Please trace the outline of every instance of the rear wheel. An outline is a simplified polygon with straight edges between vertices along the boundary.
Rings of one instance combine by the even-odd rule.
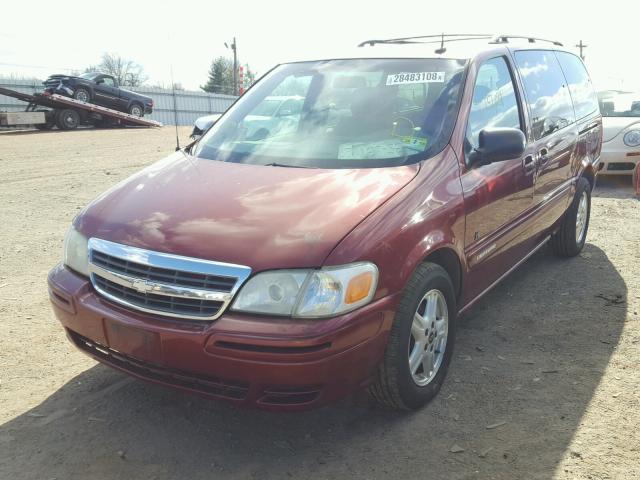
[[[130,114],[138,117],[142,117],[144,113],[143,108],[140,104],[135,104],[135,103],[130,106],[129,111]]]
[[[90,102],[90,92],[87,90],[83,88],[78,88],[74,93],[73,98],[84,102]]]
[[[78,112],[74,110],[70,109],[65,109],[59,111],[56,116],[56,124],[59,129],[64,130],[72,130],[77,128],[80,123],[80,116]]]
[[[558,256],[566,257],[570,257],[578,255],[584,247],[590,219],[591,191],[590,183],[584,178],[580,178],[577,183],[575,196],[570,207],[566,212],[558,230],[552,237],[551,244],[554,251]]]
[[[456,302],[453,285],[446,271],[437,264],[427,262],[420,265],[406,287],[398,308],[390,334],[384,358],[378,370],[375,382],[370,388],[370,393],[378,402],[397,409],[416,409],[430,401],[438,392],[446,375],[451,358],[455,339],[456,313]]]

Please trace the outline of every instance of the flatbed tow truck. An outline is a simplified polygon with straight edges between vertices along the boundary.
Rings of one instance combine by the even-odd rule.
[[[27,94],[6,88],[0,86],[0,94],[27,102],[27,106],[24,112],[0,112],[0,126],[32,125],[41,130],[51,130],[54,126],[62,130],[72,130],[81,125],[91,125],[99,127],[132,126],[161,127],[162,123],[86,102],[56,94],[46,93]]]

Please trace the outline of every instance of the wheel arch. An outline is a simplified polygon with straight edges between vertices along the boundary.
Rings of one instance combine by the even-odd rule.
[[[582,172],[582,173],[579,178],[584,178],[589,182],[591,192],[595,187],[595,183],[596,173],[594,167],[590,163]]]
[[[457,299],[461,299],[462,289],[463,266],[457,252],[452,248],[448,246],[442,246],[430,252],[423,258],[422,262],[430,262],[441,266],[448,274],[452,282]]]
[[[130,100],[129,101],[127,105],[127,110],[132,109],[130,108],[134,105],[138,105],[143,109],[143,113],[145,107],[143,101],[139,99],[134,98]]]

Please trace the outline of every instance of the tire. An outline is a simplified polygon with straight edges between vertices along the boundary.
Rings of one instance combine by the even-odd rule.
[[[133,103],[129,108],[129,114],[139,117],[143,117],[144,115],[144,110],[143,106],[137,103]]]
[[[402,295],[389,336],[384,358],[378,368],[374,382],[369,388],[369,392],[375,400],[384,405],[398,410],[410,410],[420,408],[434,398],[439,391],[446,375],[452,357],[455,338],[457,308],[454,290],[450,277],[442,267],[434,263],[426,262],[421,264],[407,284]],[[439,359],[428,374],[422,362],[418,362],[418,369],[412,374],[409,364],[411,354],[420,350],[420,343],[415,340],[415,331],[422,335],[423,322],[418,322],[419,328],[415,328],[414,316],[422,311],[421,319],[429,318],[428,313],[422,309],[433,300],[437,302],[437,314],[445,318],[428,323],[423,339],[428,351],[434,352],[434,357]],[[447,332],[443,335],[441,329],[434,336],[433,325],[439,322],[445,322]]]
[[[551,240],[551,245],[555,254],[561,257],[572,257],[578,255],[583,248],[585,243],[589,225],[591,206],[591,187],[589,182],[584,178],[579,178],[576,187],[576,192],[573,200],[569,208],[565,213],[557,232],[552,235]]]
[[[87,89],[83,88],[79,88],[73,93],[73,98],[82,101],[89,103],[91,101],[91,97],[90,93]]]
[[[75,110],[71,109],[64,109],[57,112],[55,121],[58,128],[62,130],[72,130],[77,128],[80,123],[80,117],[79,113]]]

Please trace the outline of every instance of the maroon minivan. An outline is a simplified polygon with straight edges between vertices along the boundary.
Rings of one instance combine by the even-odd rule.
[[[457,317],[549,240],[558,256],[572,257],[582,250],[589,225],[590,201],[600,154],[602,126],[597,99],[581,59],[552,42],[505,37],[450,44],[446,35],[435,54],[428,38],[367,41],[353,57],[282,64],[270,71],[229,109],[196,143],[141,171],[96,199],[77,216],[65,238],[64,261],[50,272],[48,280],[52,305],[71,342],[93,358],[139,378],[247,406],[291,410],[318,407],[366,386],[379,402],[401,409],[419,408],[439,392],[452,356]],[[276,97],[293,99],[291,108],[271,112],[265,103]],[[462,43],[480,45],[467,55],[457,50]]]

